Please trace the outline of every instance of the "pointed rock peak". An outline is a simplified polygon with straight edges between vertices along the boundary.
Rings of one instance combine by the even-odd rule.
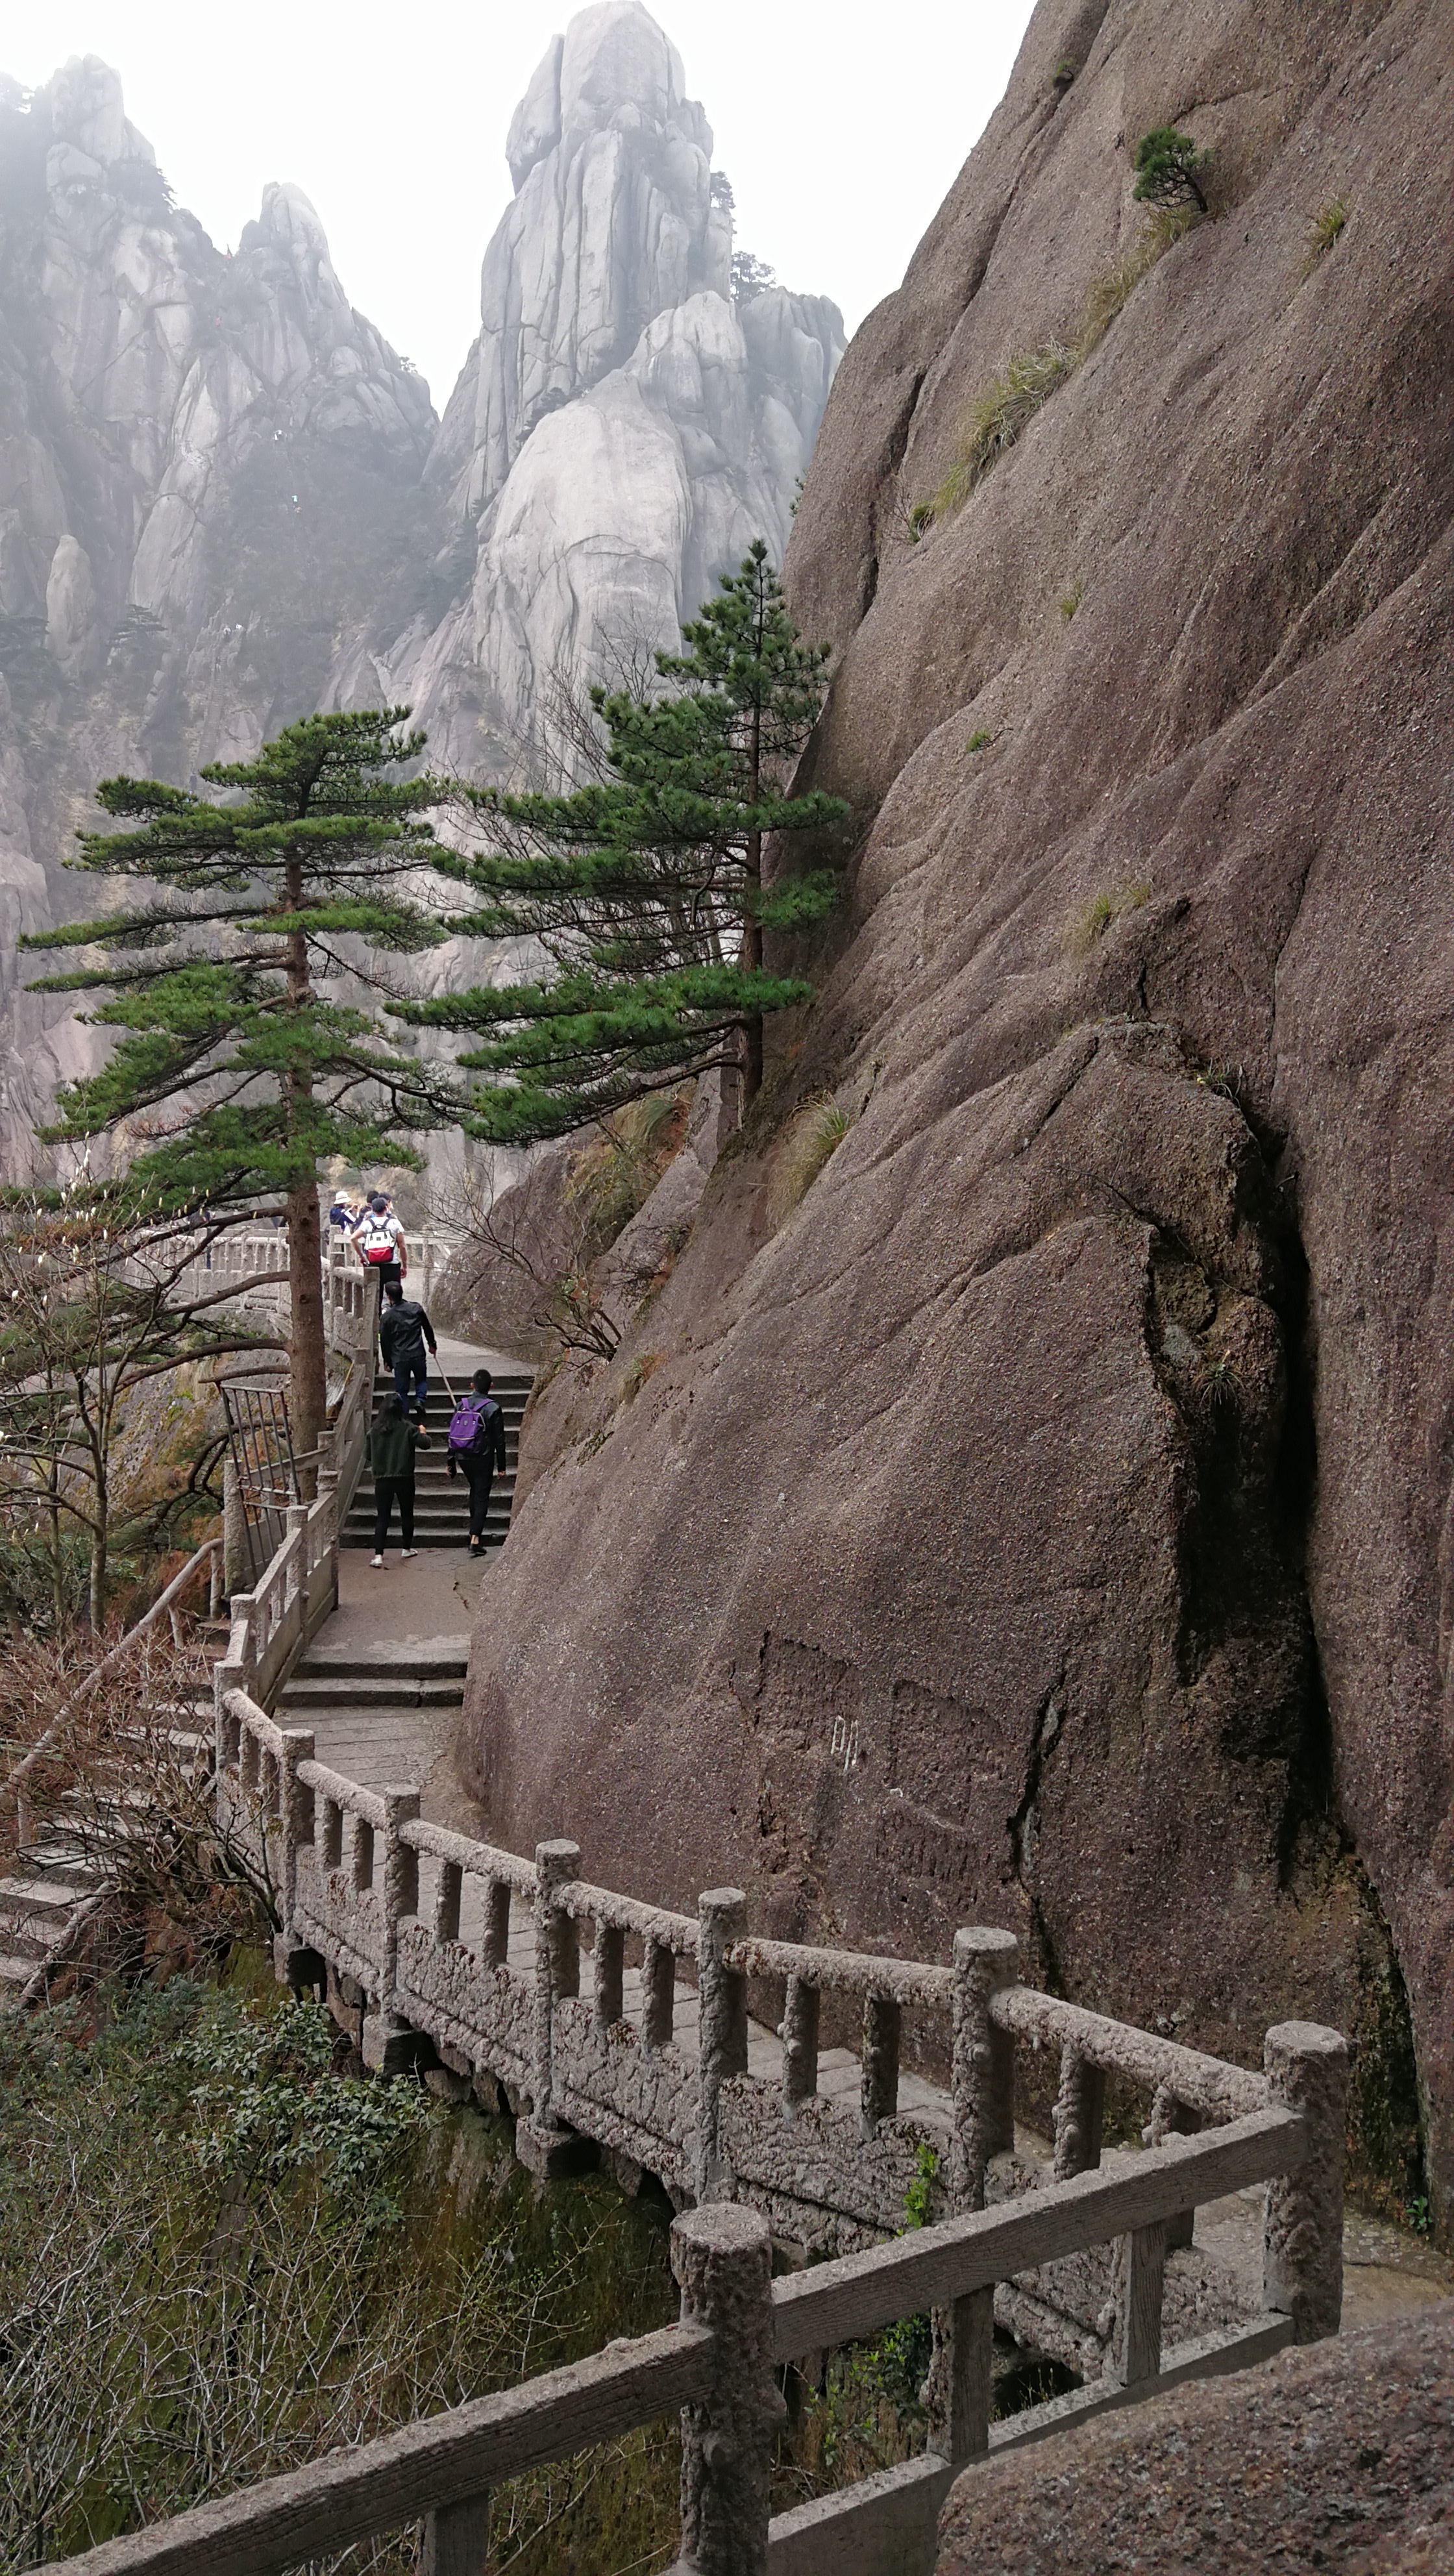
[[[295,183],[270,182],[265,186],[258,226],[250,227],[289,256],[296,266],[301,260],[331,266],[328,242],[320,217],[305,191]]]
[[[153,148],[125,116],[120,75],[99,56],[71,57],[36,96],[48,111],[51,135],[57,143],[70,143],[104,168],[122,161],[155,164]]]
[[[560,74],[560,112],[563,132],[579,131],[623,121],[623,110],[637,109],[643,122],[665,126],[685,102],[685,84],[681,56],[640,0],[599,0],[572,18],[565,35]]]
[[[514,188],[518,192],[532,168],[554,148],[560,136],[560,76],[564,39],[558,34],[552,40],[512,118],[506,142],[506,152]]]

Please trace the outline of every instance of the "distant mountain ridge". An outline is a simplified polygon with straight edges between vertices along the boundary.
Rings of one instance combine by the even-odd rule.
[[[732,301],[730,191],[710,171],[711,127],[685,92],[680,58],[638,0],[603,0],[553,41],[510,130],[515,195],[484,257],[480,332],[441,424],[418,373],[347,300],[316,211],[300,187],[272,184],[230,256],[172,199],[151,146],[125,116],[119,75],[95,57],[69,63],[32,96],[0,79],[0,1147],[7,1171],[25,1170],[56,1085],[93,1059],[94,1042],[71,1013],[23,993],[15,938],[77,908],[84,890],[60,870],[97,778],[125,767],[187,781],[205,759],[243,756],[281,723],[318,706],[413,700],[442,759],[498,775],[518,763],[544,681],[576,687],[610,666],[615,640],[670,645],[717,573],[761,533],[780,555],[843,339],[835,306],[773,289],[740,306]]]

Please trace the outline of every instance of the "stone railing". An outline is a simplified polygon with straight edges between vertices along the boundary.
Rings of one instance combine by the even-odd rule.
[[[1113,2227],[1074,2244],[1034,2221],[1035,2253],[995,2274],[992,2305],[1002,2327],[1075,2370],[1089,2395],[1261,2357],[1289,2335],[1282,2222],[1269,2204],[1265,2310],[1193,2243],[1192,2212],[1217,2164],[1196,2162],[1197,2141],[1284,2134],[1258,2125],[1302,2106],[1307,2067],[1345,2067],[1338,2035],[1290,2027],[1269,2033],[1264,2071],[1255,2073],[1020,1985],[1015,1936],[995,1929],[961,1929],[945,1966],[759,1939],[748,1932],[739,1890],[708,1891],[693,1917],[652,1906],[585,1881],[574,1843],[543,1842],[529,1860],[421,1820],[415,1786],[366,1789],[316,1762],[309,1730],[277,1727],[231,1673],[219,1674],[219,1765],[270,1839],[273,1878],[286,1894],[277,1968],[295,1984],[322,1987],[376,2070],[438,2065],[462,2090],[510,2103],[521,2159],[541,2174],[566,2171],[596,2156],[659,2175],[678,2206],[727,2198],[756,2207],[777,2234],[820,2256],[873,2247],[902,2225],[909,2188],[929,2170],[930,2214],[963,2215],[990,2207],[1047,2213],[1093,2176],[1108,2190],[1165,2169],[1189,2176],[1186,2200],[1155,2213],[1156,2237],[1132,2248]],[[1015,2136],[1016,2055],[1021,2042],[1060,2061],[1053,2164],[1041,2166]],[[862,2015],[856,2099],[819,2088],[819,2031],[825,1997]],[[1313,2290],[1308,2239],[1299,2255],[1311,2332],[1337,2329],[1342,2239],[1326,2211]],[[900,2065],[906,2013],[952,2069],[946,2092],[914,2082],[915,2107],[900,2107]],[[1145,2150],[1102,2150],[1105,2087],[1146,2097]],[[748,1991],[777,2026],[753,2034]]]
[[[682,2409],[680,2576],[931,2576],[938,2509],[953,2480],[986,2458],[1108,2407],[1129,2405],[1199,2370],[1225,2368],[1336,2329],[1339,2302],[1345,2049],[1337,2034],[1295,2023],[1270,2033],[1263,2105],[1203,2135],[1174,2134],[1111,2176],[1093,2171],[774,2281],[771,2226],[759,2209],[725,2200],[706,2201],[674,2221],[671,2258],[681,2294],[681,2322],[504,2392],[424,2419],[62,2563],[77,2576],[262,2576],[422,2520],[425,2576],[483,2569],[488,2552],[491,2490],[519,2475]],[[769,2482],[784,2406],[776,2376],[781,2367],[928,2309],[935,2315],[937,2391],[928,2450],[916,2459],[781,2516],[770,2516]],[[1108,2384],[995,2423],[991,2414],[995,2285],[1058,2259],[1084,2258],[1111,2243],[1125,2288],[1117,2376]],[[1267,2311],[1240,2343],[1160,2356],[1158,2294],[1169,2230],[1184,2210],[1259,2182],[1267,2186]],[[980,2058],[990,2103],[1003,2074],[1008,2031],[982,1974],[974,1983],[984,2015],[956,2036]]]

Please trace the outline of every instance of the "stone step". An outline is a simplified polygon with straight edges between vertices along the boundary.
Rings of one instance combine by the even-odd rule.
[[[338,1678],[398,1670],[414,1678],[463,1678],[468,1668],[469,1640],[465,1637],[430,1648],[400,1647],[395,1658],[388,1649],[314,1650],[305,1655],[294,1669],[291,1679]]]
[[[279,1695],[278,1706],[293,1711],[341,1709],[379,1705],[458,1706],[463,1699],[463,1679],[412,1679],[405,1670],[344,1679],[294,1679],[285,1684]]]
[[[0,1951],[0,2001],[18,1998],[30,1981],[38,1962],[33,1958],[16,1953]]]
[[[0,1918],[8,1917],[17,1922],[22,1918],[33,1918],[38,1922],[47,1917],[63,1923],[77,1899],[74,1887],[56,1883],[47,1878],[14,1876],[0,1882]]]

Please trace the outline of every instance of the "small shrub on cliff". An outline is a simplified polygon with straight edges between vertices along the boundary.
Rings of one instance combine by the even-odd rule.
[[[1143,880],[1117,889],[1101,890],[1073,915],[1066,941],[1073,952],[1084,953],[1093,948],[1116,920],[1146,904],[1150,899],[1152,888]]]
[[[1210,157],[1199,153],[1192,138],[1172,126],[1150,129],[1137,144],[1133,160],[1137,176],[1132,194],[1136,200],[1163,206],[1179,206],[1190,198],[1204,215],[1209,209],[1201,181]]]
[[[777,1225],[797,1206],[853,1124],[848,1115],[826,1094],[808,1103],[792,1121],[775,1159],[768,1201],[769,1217]]]
[[[1337,242],[1345,229],[1350,209],[1350,200],[1341,194],[1330,201],[1321,208],[1310,226],[1305,257],[1301,274],[1305,280],[1324,256]]]

